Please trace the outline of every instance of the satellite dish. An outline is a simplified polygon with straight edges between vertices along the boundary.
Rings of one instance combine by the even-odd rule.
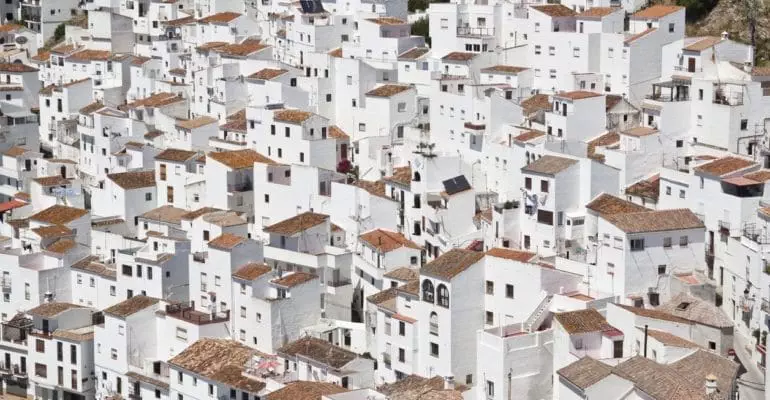
[[[14,41],[18,44],[22,45],[28,42],[28,38],[24,36],[17,36]]]

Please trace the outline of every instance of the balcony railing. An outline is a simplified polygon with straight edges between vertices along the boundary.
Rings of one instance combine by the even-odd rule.
[[[756,225],[752,223],[747,223],[749,224],[745,224],[742,232],[742,236],[756,243],[761,245],[770,244],[770,237],[760,229],[756,227]]]
[[[204,313],[193,309],[193,307],[187,304],[170,304],[166,306],[166,314],[173,317],[198,325],[202,325],[221,322],[225,322],[229,321],[230,312],[227,310],[223,312],[213,313]]]
[[[457,27],[457,36],[494,36],[495,32],[495,28],[477,27]]]
[[[701,72],[703,71],[702,67],[697,68],[695,67],[690,68],[689,66],[678,65],[674,65],[674,70],[680,72],[691,72],[689,73]]]
[[[336,280],[331,280],[327,281],[327,286],[332,287],[341,287],[346,286],[351,284],[353,282],[349,279],[340,279]]]
[[[761,311],[770,314],[770,300],[769,302],[767,298],[762,298],[761,304],[760,307]]]
[[[240,183],[228,184],[227,187],[228,192],[244,192],[253,190],[253,186],[252,182],[244,182]]]

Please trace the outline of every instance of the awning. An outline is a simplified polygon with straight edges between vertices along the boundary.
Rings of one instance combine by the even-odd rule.
[[[17,200],[12,200],[2,203],[0,203],[0,213],[8,211],[17,208],[27,205],[28,203]]]

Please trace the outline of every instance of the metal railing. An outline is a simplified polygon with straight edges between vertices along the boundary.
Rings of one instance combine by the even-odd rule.
[[[495,32],[495,28],[477,27],[457,27],[457,36],[494,36]]]
[[[244,182],[240,183],[228,184],[227,187],[228,192],[244,192],[253,190],[253,186],[252,182]]]
[[[770,236],[766,234],[763,230],[759,228],[753,223],[748,223],[744,225],[742,232],[742,236],[758,244],[762,245],[766,244],[770,244]]]
[[[327,286],[332,287],[341,287],[346,286],[351,284],[353,282],[349,279],[340,279],[336,280],[331,280],[327,281]]]

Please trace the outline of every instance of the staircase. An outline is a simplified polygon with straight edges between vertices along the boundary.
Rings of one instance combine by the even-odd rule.
[[[545,318],[553,298],[553,294],[547,294],[543,299],[536,309],[525,322],[524,325],[525,330],[532,332],[538,328]]]

